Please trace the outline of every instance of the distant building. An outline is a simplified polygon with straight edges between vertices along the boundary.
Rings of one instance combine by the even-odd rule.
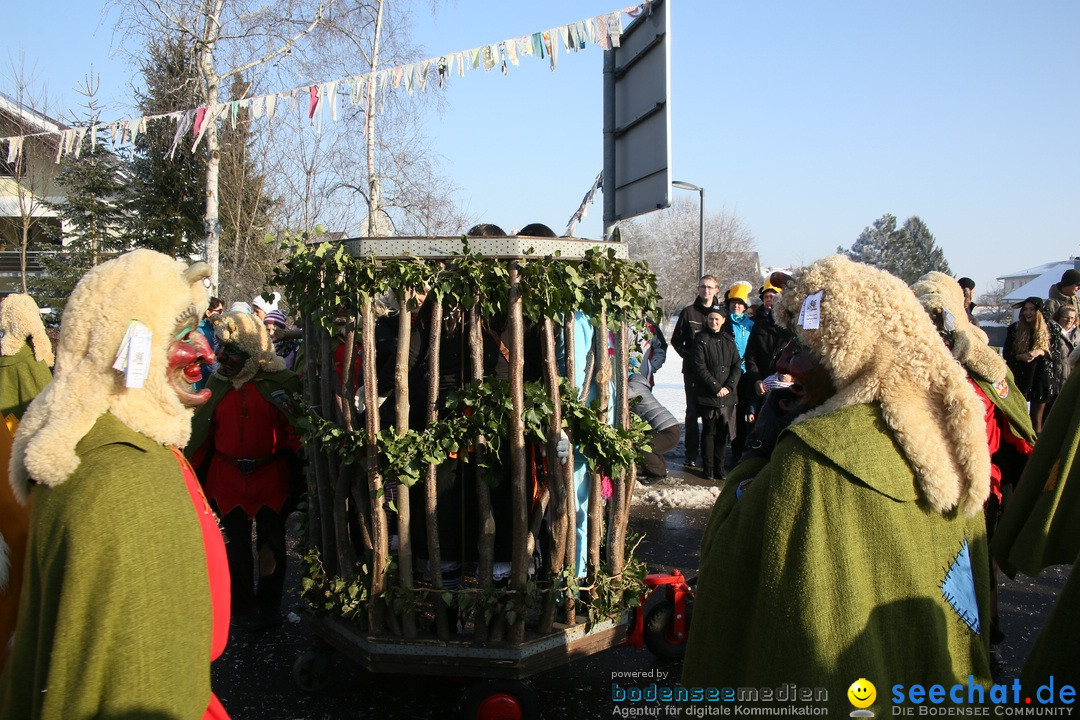
[[[45,204],[64,200],[55,183],[59,168],[55,161],[59,131],[67,127],[49,117],[23,105],[0,92],[0,137],[21,137],[21,153],[13,153],[9,143],[0,143],[0,296],[22,291],[20,252],[24,226],[28,228],[29,250],[27,261],[27,274],[40,274],[41,269],[36,256],[39,250],[56,246],[50,235],[62,225],[57,213]]]
[[[1080,258],[1071,258],[1067,260],[1052,262],[996,278],[1003,283],[1004,292],[1003,301],[1010,304],[1020,302],[1029,297],[1047,298],[1050,287],[1059,282],[1064,271],[1070,269],[1080,269]]]

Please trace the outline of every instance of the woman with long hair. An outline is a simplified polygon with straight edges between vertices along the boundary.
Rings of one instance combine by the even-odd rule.
[[[1030,297],[1012,307],[1021,309],[1017,321],[1009,325],[1003,352],[1007,364],[1014,374],[1017,386],[1030,404],[1029,411],[1033,428],[1037,435],[1041,430],[1042,420],[1046,404],[1052,395],[1050,361],[1050,332],[1042,313],[1043,301],[1036,297]]]

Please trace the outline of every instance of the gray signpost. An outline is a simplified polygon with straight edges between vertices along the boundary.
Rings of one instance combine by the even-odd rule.
[[[604,52],[604,157],[603,182],[605,239],[610,239],[612,227],[620,220],[670,206],[671,189],[669,0],[659,0],[651,3],[647,12],[637,18],[623,31],[620,47]]]

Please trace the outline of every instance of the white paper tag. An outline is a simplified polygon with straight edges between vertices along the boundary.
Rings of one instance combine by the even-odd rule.
[[[799,323],[802,328],[807,329],[820,329],[820,320],[821,304],[823,296],[823,290],[805,297],[800,313],[800,318]]]
[[[126,388],[141,388],[148,374],[150,361],[152,337],[152,331],[142,323],[135,322],[132,328],[131,339],[129,345],[128,361],[126,373]]]
[[[112,366],[114,369],[122,372],[126,370],[128,363],[128,357],[130,342],[133,333],[133,329],[136,321],[130,321],[117,352]]]

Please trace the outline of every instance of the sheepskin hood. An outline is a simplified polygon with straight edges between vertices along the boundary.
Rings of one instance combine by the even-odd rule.
[[[0,356],[14,356],[26,343],[27,339],[31,340],[35,358],[46,363],[51,367],[54,363],[54,356],[51,344],[42,321],[39,307],[30,295],[22,294],[13,294],[6,297],[0,304],[0,330],[3,334],[0,338]]]
[[[125,425],[161,444],[184,447],[190,435],[192,410],[183,405],[168,381],[166,352],[179,326],[189,321],[194,329],[207,306],[208,298],[203,279],[209,276],[209,267],[203,262],[190,266],[154,251],[139,249],[92,268],[80,280],[70,297],[63,315],[53,382],[34,399],[20,423],[13,445],[10,478],[16,494],[25,499],[30,478],[51,487],[65,481],[79,465],[75,447],[104,413],[110,412]],[[139,321],[152,332],[147,376],[142,388],[126,388],[125,374],[112,368],[131,321]]]
[[[230,311],[219,318],[215,324],[215,335],[220,343],[235,345],[248,354],[249,358],[238,375],[228,378],[215,371],[215,376],[230,383],[237,389],[261,371],[275,372],[286,369],[285,361],[277,355],[263,321],[251,314],[240,311]]]
[[[911,288],[923,306],[933,319],[936,315],[946,327],[952,326],[952,354],[971,374],[993,383],[999,383],[1005,379],[1008,369],[1003,358],[989,346],[986,333],[970,322],[964,307],[963,290],[955,279],[944,273],[934,271],[922,276]]]
[[[989,492],[990,464],[981,403],[968,384],[964,369],[953,359],[915,295],[895,276],[837,254],[797,271],[776,303],[776,319],[794,332],[801,343],[815,351],[830,374],[838,392],[795,422],[858,404],[880,402],[884,418],[914,472],[922,502],[934,511],[944,515],[957,507],[968,516],[980,511]],[[812,319],[816,310],[820,316],[815,328]]]

